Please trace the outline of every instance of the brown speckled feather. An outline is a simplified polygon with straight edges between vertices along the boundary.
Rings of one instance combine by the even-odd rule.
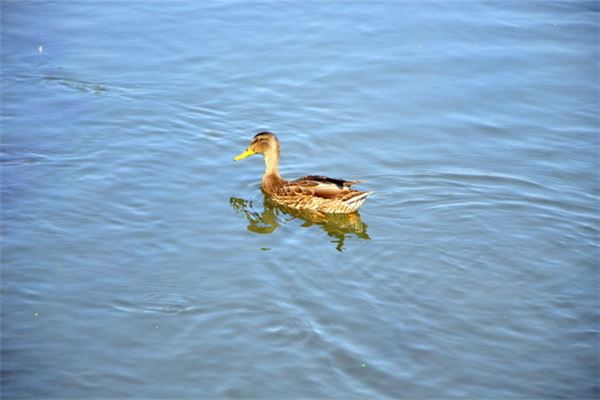
[[[340,180],[324,177],[318,180],[312,179],[313,175],[290,182],[286,181],[281,182],[270,193],[274,201],[286,206],[299,209],[305,209],[328,213],[348,213],[356,211],[364,202],[367,196],[373,192],[363,192],[348,188],[355,182]]]

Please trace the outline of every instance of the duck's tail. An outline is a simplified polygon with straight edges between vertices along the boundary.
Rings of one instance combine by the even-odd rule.
[[[363,205],[367,197],[375,192],[372,191],[368,192],[357,192],[351,196],[343,200],[343,202],[346,207],[348,213],[355,212]]]

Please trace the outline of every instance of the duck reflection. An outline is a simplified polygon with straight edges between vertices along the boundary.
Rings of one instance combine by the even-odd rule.
[[[354,236],[361,239],[370,240],[367,230],[367,225],[363,223],[359,214],[355,212],[350,214],[325,214],[312,211],[291,209],[277,204],[264,195],[263,206],[263,210],[260,212],[255,211],[252,206],[252,201],[234,197],[230,198],[230,204],[237,213],[244,216],[250,224],[246,227],[249,231],[261,234],[269,234],[275,231],[278,227],[296,219],[300,219],[305,220],[301,227],[309,227],[314,225],[318,225],[332,238],[337,250],[341,252],[343,251],[346,238]]]

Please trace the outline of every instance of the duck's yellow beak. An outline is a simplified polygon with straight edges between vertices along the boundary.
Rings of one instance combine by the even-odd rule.
[[[249,148],[234,158],[234,161],[238,161],[244,159],[253,155],[257,153],[256,152]]]

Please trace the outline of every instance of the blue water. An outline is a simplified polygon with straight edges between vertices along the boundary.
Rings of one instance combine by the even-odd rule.
[[[600,11],[599,2],[480,1],[300,2],[123,2],[3,1],[1,6],[1,140],[2,144],[1,365],[3,398],[487,398],[599,398],[600,120]],[[277,133],[282,145],[281,173],[289,179],[312,173],[365,181],[359,189],[376,191],[356,216],[314,221],[281,210],[264,198],[259,185],[264,166],[258,156],[236,163],[231,159],[245,149],[254,133],[266,129]]]

